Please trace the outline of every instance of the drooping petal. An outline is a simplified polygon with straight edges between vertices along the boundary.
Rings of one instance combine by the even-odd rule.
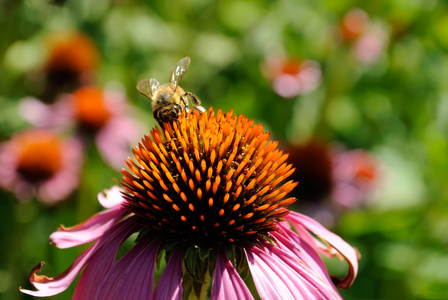
[[[293,212],[289,214],[286,219],[296,227],[302,226],[311,232],[315,234],[320,238],[327,243],[341,255],[347,261],[349,268],[349,272],[343,279],[333,278],[333,280],[337,286],[343,288],[347,288],[351,286],[357,274],[358,268],[358,256],[356,250],[343,240],[337,235],[329,231],[316,221],[304,215]]]
[[[304,265],[299,260],[273,245],[269,244],[272,247],[265,247],[263,251],[254,246],[245,249],[246,254],[255,285],[259,294],[262,299],[340,299],[340,297],[333,291],[308,268]],[[277,250],[277,253],[287,258],[280,259],[278,255],[271,252],[272,249]]]
[[[320,279],[324,280],[326,284],[336,289],[328,273],[327,269],[319,255],[313,247],[312,247],[296,233],[287,228],[282,230],[279,232],[273,232],[272,235],[275,239],[276,244],[282,249],[287,252],[294,255],[318,275]]]
[[[89,261],[93,255],[99,251],[103,245],[106,239],[119,235],[124,234],[124,230],[131,230],[129,223],[118,224],[105,233],[102,239],[95,242],[91,247],[86,250],[79,256],[75,260],[64,272],[54,277],[49,277],[42,275],[36,275],[36,273],[41,271],[42,263],[39,264],[31,271],[29,279],[31,283],[38,290],[35,291],[20,289],[23,293],[38,297],[43,297],[52,296],[60,293],[67,289],[80,272]]]
[[[110,230],[106,231],[102,237],[97,241],[100,247],[91,258],[80,279],[79,280],[73,296],[73,300],[93,299],[99,285],[108,274],[114,263],[120,245],[133,233],[138,230],[138,226],[132,221],[131,217],[119,223],[114,225]]]
[[[98,238],[115,223],[120,219],[124,217],[129,212],[123,207],[118,207],[116,208],[110,209],[96,214],[84,222],[75,226],[67,227],[62,226],[55,232],[50,235],[51,242],[61,249],[69,248],[90,242]]]
[[[154,292],[154,299],[161,299],[182,300],[183,292],[182,278],[183,270],[183,251],[177,249],[173,253],[160,278]]]
[[[141,240],[119,260],[113,266],[108,272],[108,276],[106,276],[98,287],[94,298],[81,298],[84,299],[99,299],[97,300],[108,299],[127,300],[142,299],[149,300],[153,299],[153,289],[155,262],[160,245],[160,241],[155,240]]]
[[[251,293],[244,282],[239,275],[231,263],[224,251],[218,251],[216,265],[213,282],[211,294],[211,300],[222,300],[227,299],[231,300],[250,299],[254,299]]]
[[[304,241],[305,241],[315,249],[318,253],[330,258],[336,256],[341,257],[340,253],[337,251],[331,246],[322,242],[314,237],[304,226],[297,224],[295,224],[294,228]],[[283,224],[288,222],[282,222],[281,225],[283,228]]]
[[[311,292],[316,293],[318,299],[341,299],[337,289],[331,281],[330,279],[329,284],[324,276],[324,279],[317,274],[315,270],[306,265],[288,252],[273,245],[271,243],[265,242],[265,246],[269,251],[268,253],[275,259],[279,261],[283,262],[296,272],[304,281],[305,285]]]
[[[62,273],[54,277],[49,277],[42,275],[36,275],[37,272],[41,272],[41,269],[44,263],[42,262],[33,268],[29,276],[29,281],[36,287],[37,291],[33,291],[19,288],[21,292],[32,296],[39,297],[46,297],[55,295],[60,293],[66,290],[71,284],[78,274],[80,272],[92,255],[98,248],[98,244],[97,242],[85,251]]]

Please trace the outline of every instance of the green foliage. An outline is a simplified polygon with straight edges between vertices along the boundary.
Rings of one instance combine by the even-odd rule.
[[[273,137],[285,144],[300,144],[313,137],[343,145],[348,149],[361,148],[375,155],[380,165],[380,183],[365,205],[339,212],[332,230],[359,249],[361,256],[359,275],[352,287],[340,293],[348,299],[448,299],[448,236],[448,189],[446,183],[448,136],[448,13],[448,2],[435,0],[391,1],[384,0],[365,2],[346,0],[329,1],[245,0],[210,1],[200,0],[177,1],[169,0],[147,1],[28,0],[6,2],[0,14],[1,35],[0,40],[0,139],[5,142],[15,133],[29,126],[17,110],[19,100],[28,96],[40,98],[44,94],[42,68],[46,53],[46,37],[56,30],[79,30],[92,38],[99,50],[101,58],[94,72],[98,85],[117,84],[123,87],[128,100],[138,111],[136,118],[144,124],[146,133],[155,125],[149,100],[139,94],[134,85],[143,78],[156,78],[161,82],[168,82],[170,68],[182,57],[190,55],[192,62],[181,83],[183,88],[199,96],[203,106],[233,110],[263,124]],[[0,299],[31,299],[18,291],[18,287],[30,288],[27,278],[31,267],[45,259],[44,273],[53,276],[64,270],[83,249],[59,250],[48,244],[50,234],[61,224],[73,226],[99,210],[96,194],[120,181],[121,173],[108,168],[92,143],[86,150],[80,186],[69,198],[56,206],[46,207],[35,199],[26,203],[18,202],[10,192],[0,191],[1,242]],[[319,84],[308,92],[285,98],[277,94],[264,67],[269,57],[316,61],[321,72]],[[364,54],[379,46],[377,55],[366,62],[355,55],[356,41],[343,40],[338,29],[346,11],[359,7],[368,15],[368,30],[378,31],[376,43],[360,50]],[[191,288],[198,294],[201,286],[192,281],[205,280],[208,268],[198,270],[197,259],[212,260],[205,253],[192,253],[187,258],[187,270],[192,276]],[[330,264],[330,270],[338,274],[344,271],[343,266]],[[73,290],[68,291],[51,299],[69,299]],[[241,253],[234,252],[231,260],[241,263]],[[56,99],[42,99],[50,103]]]

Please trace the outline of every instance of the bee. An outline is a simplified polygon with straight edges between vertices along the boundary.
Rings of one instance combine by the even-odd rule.
[[[162,126],[164,122],[176,121],[181,114],[183,110],[188,114],[190,111],[188,102],[189,98],[194,107],[202,113],[206,110],[200,105],[201,103],[198,97],[192,93],[184,90],[179,86],[179,84],[187,69],[190,63],[190,57],[183,57],[171,70],[170,79],[169,83],[162,85],[154,78],[141,80],[137,85],[137,90],[142,94],[151,100],[153,115],[160,125]]]

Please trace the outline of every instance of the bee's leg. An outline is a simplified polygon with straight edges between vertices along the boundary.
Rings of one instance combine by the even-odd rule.
[[[155,112],[154,110],[153,115],[155,119],[159,124],[163,129],[163,121],[161,116],[160,115],[160,111],[158,110],[156,111]]]
[[[186,94],[190,99],[195,107],[201,104],[201,103],[198,97],[194,94],[190,92],[186,92]]]
[[[173,120],[179,121],[178,120],[178,116],[180,116],[182,112],[182,108],[179,104],[175,104],[175,106],[173,108],[176,110],[175,115],[174,117],[173,115]]]
[[[186,98],[186,94],[182,96],[181,99],[184,104],[185,109],[184,109],[187,114],[190,112],[188,104],[188,99]]]
[[[194,94],[190,92],[186,92],[186,93],[191,100],[193,104],[193,106],[197,109],[202,113],[204,113],[206,111],[205,108],[200,105],[201,103],[198,97]]]

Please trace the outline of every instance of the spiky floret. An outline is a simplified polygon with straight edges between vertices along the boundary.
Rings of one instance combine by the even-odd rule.
[[[123,170],[123,186],[126,190],[126,207],[137,216],[138,222],[156,234],[170,241],[180,242],[201,247],[213,248],[219,245],[241,245],[248,242],[254,243],[276,229],[277,223],[289,213],[287,206],[295,201],[295,198],[284,198],[298,183],[286,180],[294,170],[290,164],[286,163],[287,155],[277,148],[278,143],[269,140],[269,133],[263,131],[263,126],[250,121],[242,115],[238,118],[232,111],[225,114],[219,110],[216,114],[211,107],[209,112],[202,114],[197,111],[187,114],[183,113],[177,122],[165,123],[162,130],[158,127],[154,128],[133,151],[136,161],[129,158],[126,163],[130,171]]]

